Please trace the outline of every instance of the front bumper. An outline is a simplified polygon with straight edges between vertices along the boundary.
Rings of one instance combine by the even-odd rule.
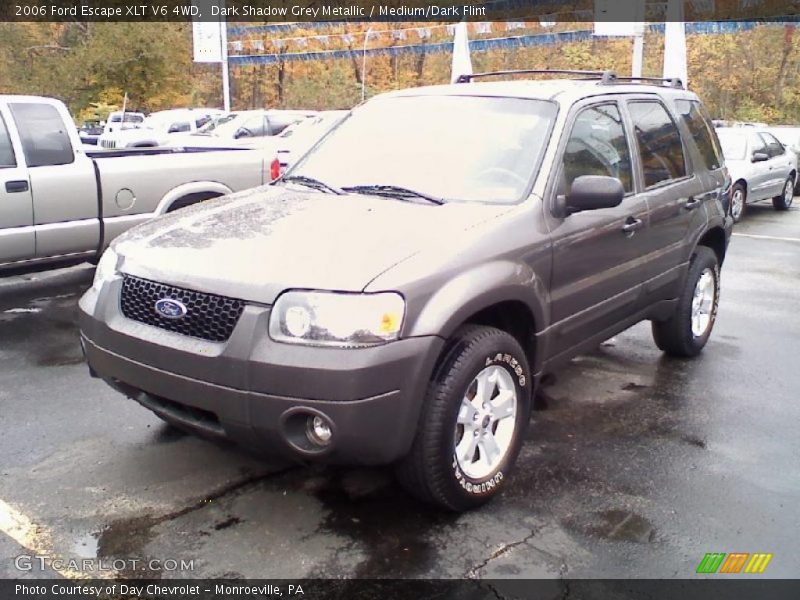
[[[91,371],[117,389],[168,420],[207,436],[227,438],[247,446],[261,448],[295,458],[354,464],[387,464],[407,454],[413,440],[427,384],[444,341],[437,337],[412,338],[370,348],[346,349],[297,346],[272,342],[267,333],[270,307],[248,304],[227,343],[208,342],[174,333],[124,318],[119,307],[121,280],[117,278],[105,284],[99,293],[90,289],[80,301],[81,340]],[[305,434],[305,423],[314,415],[322,416],[330,423],[333,434],[329,445],[322,448],[312,445]]]

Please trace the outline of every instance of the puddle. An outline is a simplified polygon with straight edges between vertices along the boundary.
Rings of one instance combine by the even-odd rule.
[[[647,519],[636,513],[625,510],[614,509],[610,510],[588,513],[584,515],[566,517],[562,522],[566,529],[582,535],[612,541],[622,541],[642,544],[653,543],[656,539],[656,529]]]
[[[98,554],[98,535],[94,533],[87,533],[76,539],[72,547],[72,551],[77,558],[96,558]]]
[[[98,558],[127,557],[141,556],[145,546],[152,538],[152,527],[159,521],[151,516],[143,516],[126,519],[121,519],[113,522],[100,532],[97,541],[97,554]]]
[[[219,531],[229,528],[238,524],[242,523],[242,519],[232,516],[218,523],[213,526],[214,530]]]
[[[368,558],[358,566],[352,574],[353,578],[407,577],[425,573],[436,563],[438,551],[430,540],[436,529],[454,524],[459,516],[430,508],[410,497],[395,483],[390,469],[369,469],[341,470],[329,468],[316,477],[304,469],[297,476],[306,478],[305,488],[323,503],[329,512],[318,528],[318,533],[334,533],[353,540],[363,546]],[[326,565],[321,574],[334,570],[337,565]]]

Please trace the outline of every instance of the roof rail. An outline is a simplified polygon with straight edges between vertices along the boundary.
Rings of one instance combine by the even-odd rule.
[[[622,77],[614,75],[613,80],[601,82],[606,84],[622,82],[627,83],[657,83],[680,89],[684,89],[683,81],[679,78],[642,77],[630,77],[622,76]]]
[[[601,84],[608,85],[618,83],[657,83],[679,89],[684,89],[683,81],[679,78],[637,77],[618,76],[615,72],[610,70],[602,71],[578,70],[543,69],[524,69],[520,70],[509,70],[460,75],[455,83],[468,83],[476,79],[497,76],[522,75],[530,74],[545,75],[572,75],[583,80],[599,80]]]
[[[522,70],[509,70],[460,75],[455,83],[468,83],[476,79],[495,76],[538,74],[546,75],[551,74],[572,75],[580,77],[582,79],[597,79],[604,83],[612,83],[616,78],[616,74],[612,71],[563,70],[543,69],[526,69]]]

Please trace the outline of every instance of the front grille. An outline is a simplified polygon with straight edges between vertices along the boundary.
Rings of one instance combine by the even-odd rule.
[[[180,334],[215,342],[227,341],[244,309],[245,304],[242,300],[175,287],[124,274],[121,297],[121,309],[126,318]],[[182,318],[174,319],[165,318],[156,311],[156,301],[170,299],[180,301],[186,308],[186,314]]]
[[[116,142],[113,140],[101,140],[101,145],[103,148],[110,149],[114,149],[116,146]]]

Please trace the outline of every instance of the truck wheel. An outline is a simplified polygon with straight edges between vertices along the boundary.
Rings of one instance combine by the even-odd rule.
[[[530,414],[532,380],[524,351],[512,336],[498,329],[482,326],[465,326],[458,330],[450,341],[429,385],[416,436],[410,454],[401,461],[397,470],[399,481],[411,494],[424,501],[454,511],[463,511],[486,503],[503,489],[519,452]]]
[[[790,176],[785,183],[782,194],[772,199],[774,208],[779,211],[785,211],[789,209],[793,203],[794,193],[794,182]]]
[[[746,208],[746,189],[744,185],[740,183],[736,183],[733,188],[731,198],[731,214],[735,222],[739,222],[745,214]]]
[[[707,343],[714,325],[717,312],[720,286],[719,281],[720,270],[717,256],[710,248],[699,246],[692,257],[684,289],[672,317],[668,321],[652,322],[652,331],[656,345],[669,356],[689,358],[697,356]]]

